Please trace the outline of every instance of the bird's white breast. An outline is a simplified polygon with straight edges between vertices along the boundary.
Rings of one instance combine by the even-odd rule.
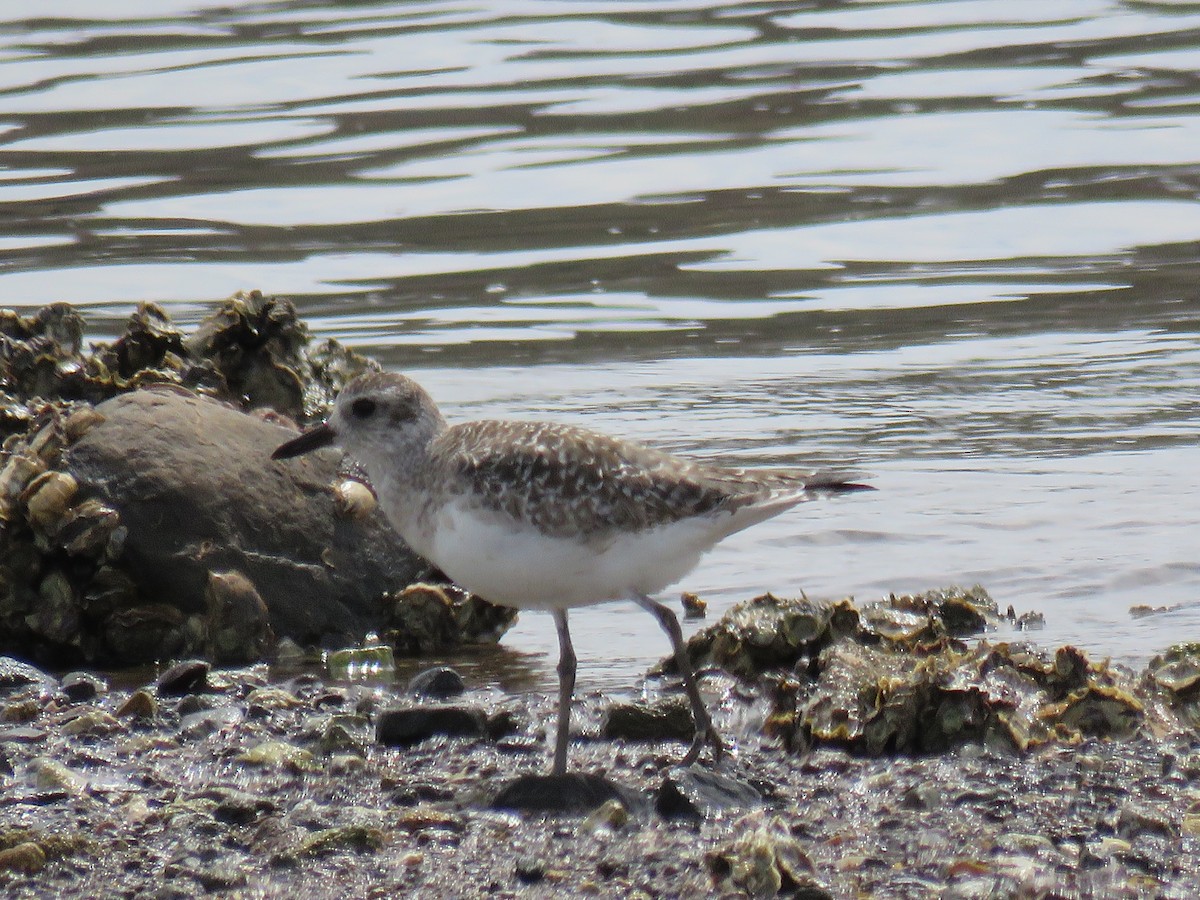
[[[455,499],[442,506],[427,524],[430,532],[414,546],[458,584],[492,602],[525,608],[563,608],[625,598],[634,592],[651,594],[682,578],[717,538],[713,520],[707,518],[687,520],[633,533],[613,532],[585,537],[551,537],[505,515]]]

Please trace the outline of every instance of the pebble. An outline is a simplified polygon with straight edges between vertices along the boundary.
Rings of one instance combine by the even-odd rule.
[[[26,874],[37,874],[46,864],[46,855],[42,848],[36,843],[30,842],[24,842],[0,851],[0,871],[14,871]]]
[[[381,711],[376,722],[376,738],[379,743],[389,746],[411,746],[437,735],[480,738],[488,736],[487,717],[483,710],[474,707],[432,705],[407,708],[394,708]]]
[[[117,716],[124,718],[145,719],[150,719],[156,716],[158,711],[158,702],[150,692],[144,689],[140,689],[133,692],[117,709]]]
[[[188,660],[171,666],[159,676],[156,682],[157,693],[162,696],[179,696],[204,690],[211,665],[204,660]]]
[[[63,693],[73,702],[85,702],[107,692],[108,686],[104,680],[87,672],[76,671],[69,673],[63,677],[60,687]]]
[[[416,696],[428,697],[442,700],[461,695],[465,690],[465,682],[461,675],[453,669],[448,667],[435,667],[420,672],[409,681],[406,690]]]
[[[686,819],[701,820],[728,811],[755,807],[762,804],[762,794],[749,784],[730,775],[692,765],[687,768],[669,773],[664,779],[656,795],[655,806],[660,815],[668,819]]]
[[[530,774],[517,776],[503,784],[493,797],[490,805],[495,809],[511,809],[524,812],[567,814],[587,814],[611,800],[615,800],[630,808],[642,805],[640,798],[629,790],[598,774],[584,773],[569,773],[565,775],[548,775]]]

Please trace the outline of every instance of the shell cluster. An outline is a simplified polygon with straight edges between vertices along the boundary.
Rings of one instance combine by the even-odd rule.
[[[116,341],[84,350],[82,317],[69,304],[52,304],[27,317],[0,310],[0,643],[0,647],[53,662],[135,663],[193,653],[232,663],[258,658],[272,640],[262,601],[237,573],[213,573],[204,610],[183,611],[170,598],[141,596],[136,570],[124,553],[129,530],[95,485],[80,482],[69,466],[70,447],[105,417],[94,405],[118,394],[153,385],[172,385],[229,402],[246,410],[263,409],[304,421],[319,415],[346,381],[376,365],[331,341],[311,347],[308,330],[290,302],[249,291],[229,298],[191,334],[183,334],[157,305],[141,304]],[[373,502],[368,490],[361,485],[345,487],[342,514],[354,518],[368,513]]]
[[[386,597],[384,602],[390,605],[389,626],[381,636],[402,655],[419,655],[439,652],[466,643],[494,643],[517,619],[517,609],[493,605],[455,586],[417,583]]]
[[[82,400],[94,405],[117,394],[156,384],[173,384],[250,409],[270,410],[296,420],[309,421],[321,415],[347,381],[379,366],[332,340],[313,344],[309,331],[289,301],[250,291],[230,296],[189,335],[178,329],[162,309],[153,303],[139,304],[117,341],[95,345],[89,353],[83,350],[84,319],[66,303],[50,304],[28,318],[0,309],[0,426],[9,434],[26,430],[32,417],[27,405],[32,398]]]
[[[770,686],[774,704],[765,729],[795,750],[820,745],[839,746],[868,755],[935,752],[972,741],[1023,750],[1054,741],[1077,743],[1093,737],[1123,737],[1143,731],[1159,736],[1193,728],[1200,722],[1200,645],[1182,645],[1155,659],[1140,679],[1124,667],[1091,661],[1082,651],[1068,645],[1049,652],[1023,643],[964,641],[965,636],[992,628],[1004,620],[1017,627],[1024,623],[1010,610],[1004,615],[982,588],[952,588],[858,605],[849,599],[826,603],[764,595],[736,606],[721,621],[692,637],[688,648],[698,665],[716,665],[746,680],[764,679]]]
[[[96,654],[111,614],[133,604],[132,581],[119,566],[127,533],[117,512],[88,492],[64,466],[64,451],[102,417],[93,409],[81,403],[32,401],[26,405],[32,420],[27,432],[10,436],[3,444],[3,464],[0,471],[0,627],[7,644],[28,647],[73,646],[88,658]]]

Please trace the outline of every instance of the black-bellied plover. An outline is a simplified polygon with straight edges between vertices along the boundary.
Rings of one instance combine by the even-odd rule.
[[[552,773],[565,774],[576,659],[568,628],[569,608],[627,598],[653,614],[669,638],[694,717],[695,738],[682,763],[694,763],[707,743],[717,761],[725,750],[701,698],[675,613],[649,596],[682,578],[712,546],[729,535],[782,512],[822,491],[863,487],[836,473],[736,469],[689,461],[658,450],[577,427],[524,421],[478,421],[449,426],[428,394],[414,381],[399,374],[371,373],[352,380],[339,395],[328,419],[275,449],[273,459],[286,459],[335,442],[364,467],[387,517],[410,547],[464,588],[492,602],[517,608],[550,610],[554,618],[560,647],[558,719]]]

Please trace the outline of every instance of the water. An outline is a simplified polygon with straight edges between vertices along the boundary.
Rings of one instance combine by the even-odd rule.
[[[84,306],[96,337],[116,333],[136,300],[158,300],[182,323],[196,323],[219,297],[250,287],[292,297],[318,334],[335,336],[421,379],[452,417],[513,416],[573,421],[701,456],[747,463],[856,466],[872,472],[880,492],[806,506],[725,542],[682,585],[707,597],[713,615],[760,591],[866,598],[958,582],[982,582],[1002,604],[1044,612],[1043,644],[1072,643],[1135,665],[1176,640],[1200,639],[1197,244],[1200,239],[1200,9],[1183,3],[962,1],[897,3],[495,2],[197,4],[194,0],[56,2],[34,17],[12,5],[0,12],[0,284],[4,303],[26,309],[60,298]],[[573,613],[583,689],[624,686],[666,650],[650,617],[622,604]],[[510,685],[553,681],[552,623],[535,613],[506,638]],[[1179,607],[1144,619],[1129,615],[1134,604]]]

